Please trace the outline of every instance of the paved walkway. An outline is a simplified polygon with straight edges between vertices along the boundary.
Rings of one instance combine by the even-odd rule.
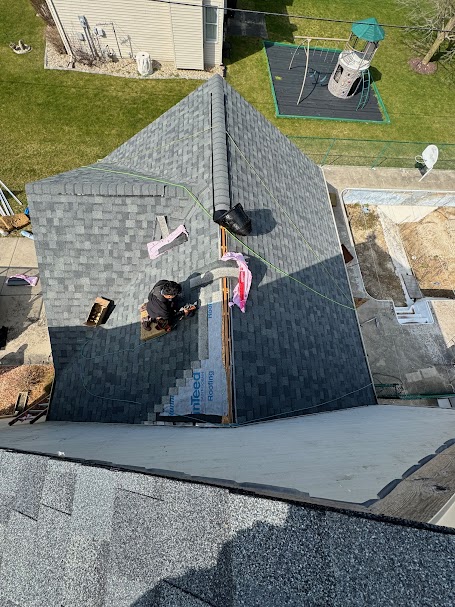
[[[0,239],[0,326],[8,327],[8,334],[6,348],[0,351],[0,365],[40,364],[50,362],[51,349],[44,310],[40,280],[35,287],[25,286],[7,286],[6,281],[7,277],[16,274],[25,274],[33,276],[39,276],[35,247],[35,243],[30,239],[15,237],[6,237]]]
[[[379,168],[375,169],[364,167],[324,166],[323,169],[327,182],[341,193],[345,189],[367,188],[376,189],[428,190],[433,191],[455,191],[455,171],[433,170],[424,180],[419,182],[421,175],[418,169]]]

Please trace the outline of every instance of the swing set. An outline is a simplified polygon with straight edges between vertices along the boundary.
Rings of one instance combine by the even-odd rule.
[[[322,62],[327,63],[329,55],[334,49],[331,49],[329,44],[325,45],[326,42],[348,42],[349,38],[317,38],[306,36],[295,36],[295,39],[301,40],[294,51],[289,64],[288,70],[291,70],[295,57],[300,49],[305,50],[306,59],[304,75],[296,106],[298,106],[301,102],[303,93],[309,70],[309,58],[310,44],[313,40],[322,41],[323,46],[312,49],[316,54],[319,50],[319,57]],[[327,72],[322,72],[314,68],[310,68],[310,77],[315,85],[326,86],[331,75],[331,71]]]

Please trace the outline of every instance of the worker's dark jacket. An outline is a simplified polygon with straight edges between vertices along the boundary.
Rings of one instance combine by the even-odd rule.
[[[176,313],[176,307],[175,298],[172,300],[166,299],[161,293],[162,286],[169,281],[165,280],[161,280],[153,287],[148,297],[147,308],[147,312],[150,318],[155,319],[159,317],[169,321],[173,319]]]

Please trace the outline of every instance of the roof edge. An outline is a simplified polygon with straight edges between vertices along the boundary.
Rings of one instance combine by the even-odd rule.
[[[314,497],[297,490],[248,482],[240,483],[231,480],[197,476],[177,471],[147,468],[131,465],[118,464],[106,461],[85,459],[58,455],[50,453],[0,446],[0,450],[20,454],[28,454],[45,457],[49,459],[72,462],[85,466],[123,472],[130,472],[169,479],[185,483],[192,483],[212,486],[233,492],[258,498],[271,499],[315,510],[337,513],[351,517],[369,520],[373,522],[386,523],[396,526],[424,530],[437,534],[455,536],[455,529],[423,522],[390,516],[373,512],[361,504]]]

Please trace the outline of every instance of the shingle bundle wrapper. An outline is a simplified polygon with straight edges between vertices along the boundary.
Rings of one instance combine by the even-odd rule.
[[[180,225],[166,237],[158,241],[153,241],[147,244],[147,247],[150,259],[155,259],[167,251],[174,247],[184,243],[188,240],[188,233],[184,226]]]
[[[38,281],[38,277],[31,276],[18,274],[7,278],[7,286],[36,286]]]

